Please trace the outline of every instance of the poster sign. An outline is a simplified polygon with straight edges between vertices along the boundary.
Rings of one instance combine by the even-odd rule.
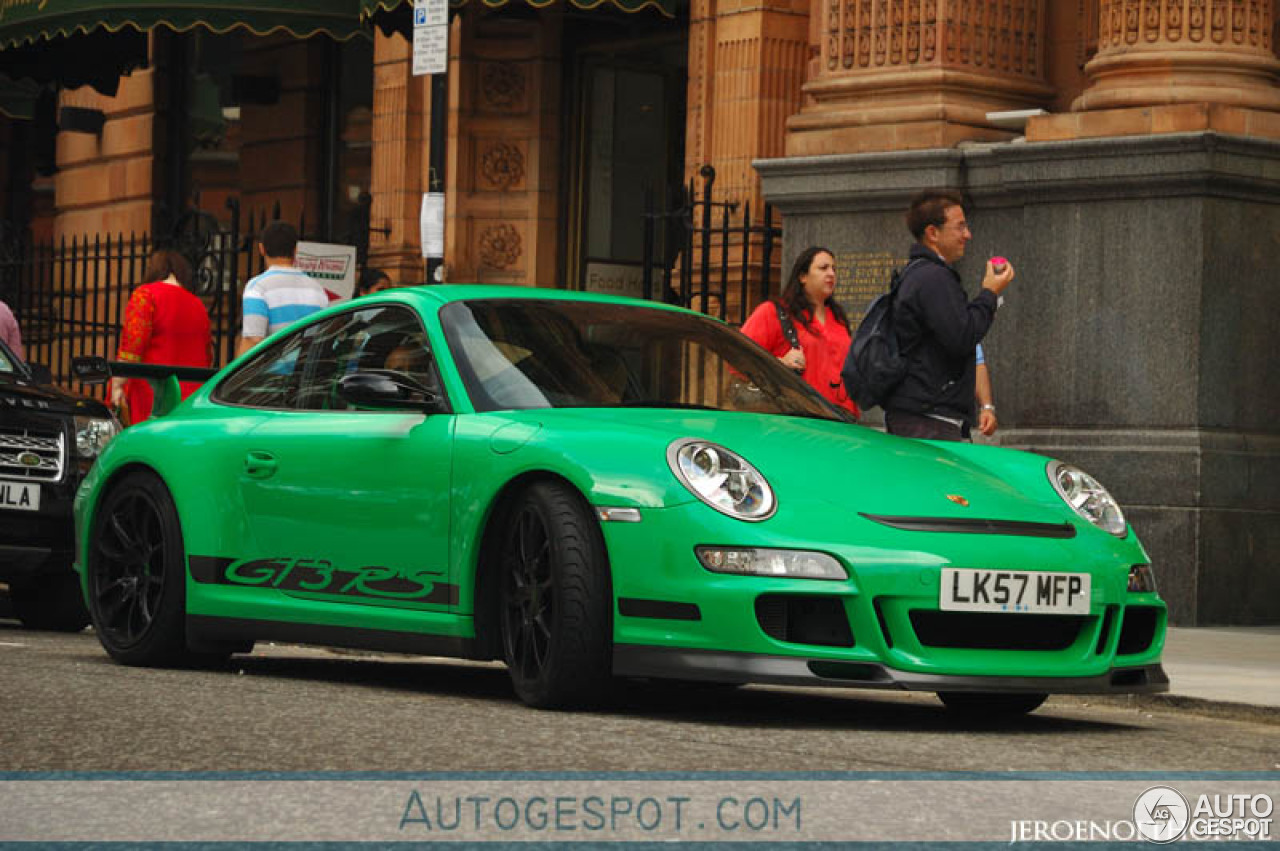
[[[424,193],[420,216],[420,235],[423,258],[444,258],[444,233],[445,195],[441,191]]]
[[[347,299],[352,296],[356,277],[356,263],[357,251],[355,246],[346,245],[299,241],[297,245],[295,265],[340,299]]]
[[[589,260],[586,264],[585,287],[586,291],[636,298],[643,298],[643,266],[638,264],[624,264]]]

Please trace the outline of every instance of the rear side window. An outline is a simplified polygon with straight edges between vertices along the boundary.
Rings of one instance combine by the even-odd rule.
[[[337,387],[342,378],[358,371],[394,371],[441,396],[439,376],[422,326],[413,311],[398,305],[381,305],[343,312],[302,329],[270,347],[223,381],[212,397],[217,402],[265,408],[316,411],[350,410],[349,406]]]

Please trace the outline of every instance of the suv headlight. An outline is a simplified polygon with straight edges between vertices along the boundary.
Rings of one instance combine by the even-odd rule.
[[[1065,502],[1079,515],[1096,526],[1118,537],[1124,537],[1127,531],[1126,521],[1120,507],[1107,491],[1096,479],[1074,466],[1054,460],[1048,463],[1046,471],[1052,485]]]
[[[113,418],[105,418],[82,416],[75,416],[75,443],[76,455],[83,459],[95,459],[120,430],[118,422]]]
[[[701,501],[718,511],[734,518],[749,521],[760,521],[772,516],[776,508],[776,501],[772,490],[765,478],[740,455],[714,443],[695,439],[682,439],[674,442],[668,447],[667,458],[670,468],[683,485]]]

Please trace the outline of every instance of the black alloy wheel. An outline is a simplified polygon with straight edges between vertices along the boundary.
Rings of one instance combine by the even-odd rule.
[[[501,555],[501,621],[504,657],[517,695],[528,705],[543,708],[557,708],[580,704],[600,697],[609,678],[611,641],[611,597],[606,559],[598,524],[576,492],[556,482],[539,482],[525,491],[514,506]]]
[[[95,512],[89,546],[88,571],[89,604],[95,630],[108,653],[116,660],[129,665],[169,665],[190,660],[185,641],[185,554],[176,509],[165,485],[153,475],[141,472],[129,474],[110,490]]]

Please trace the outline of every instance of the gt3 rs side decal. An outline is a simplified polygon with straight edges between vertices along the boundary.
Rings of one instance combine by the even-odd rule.
[[[292,557],[240,560],[223,557],[193,555],[189,557],[190,573],[197,583],[267,588],[294,593],[308,593],[442,605],[457,605],[459,594],[458,586],[435,580],[431,572],[423,569],[396,568],[376,565],[350,569],[335,567],[329,560]]]

